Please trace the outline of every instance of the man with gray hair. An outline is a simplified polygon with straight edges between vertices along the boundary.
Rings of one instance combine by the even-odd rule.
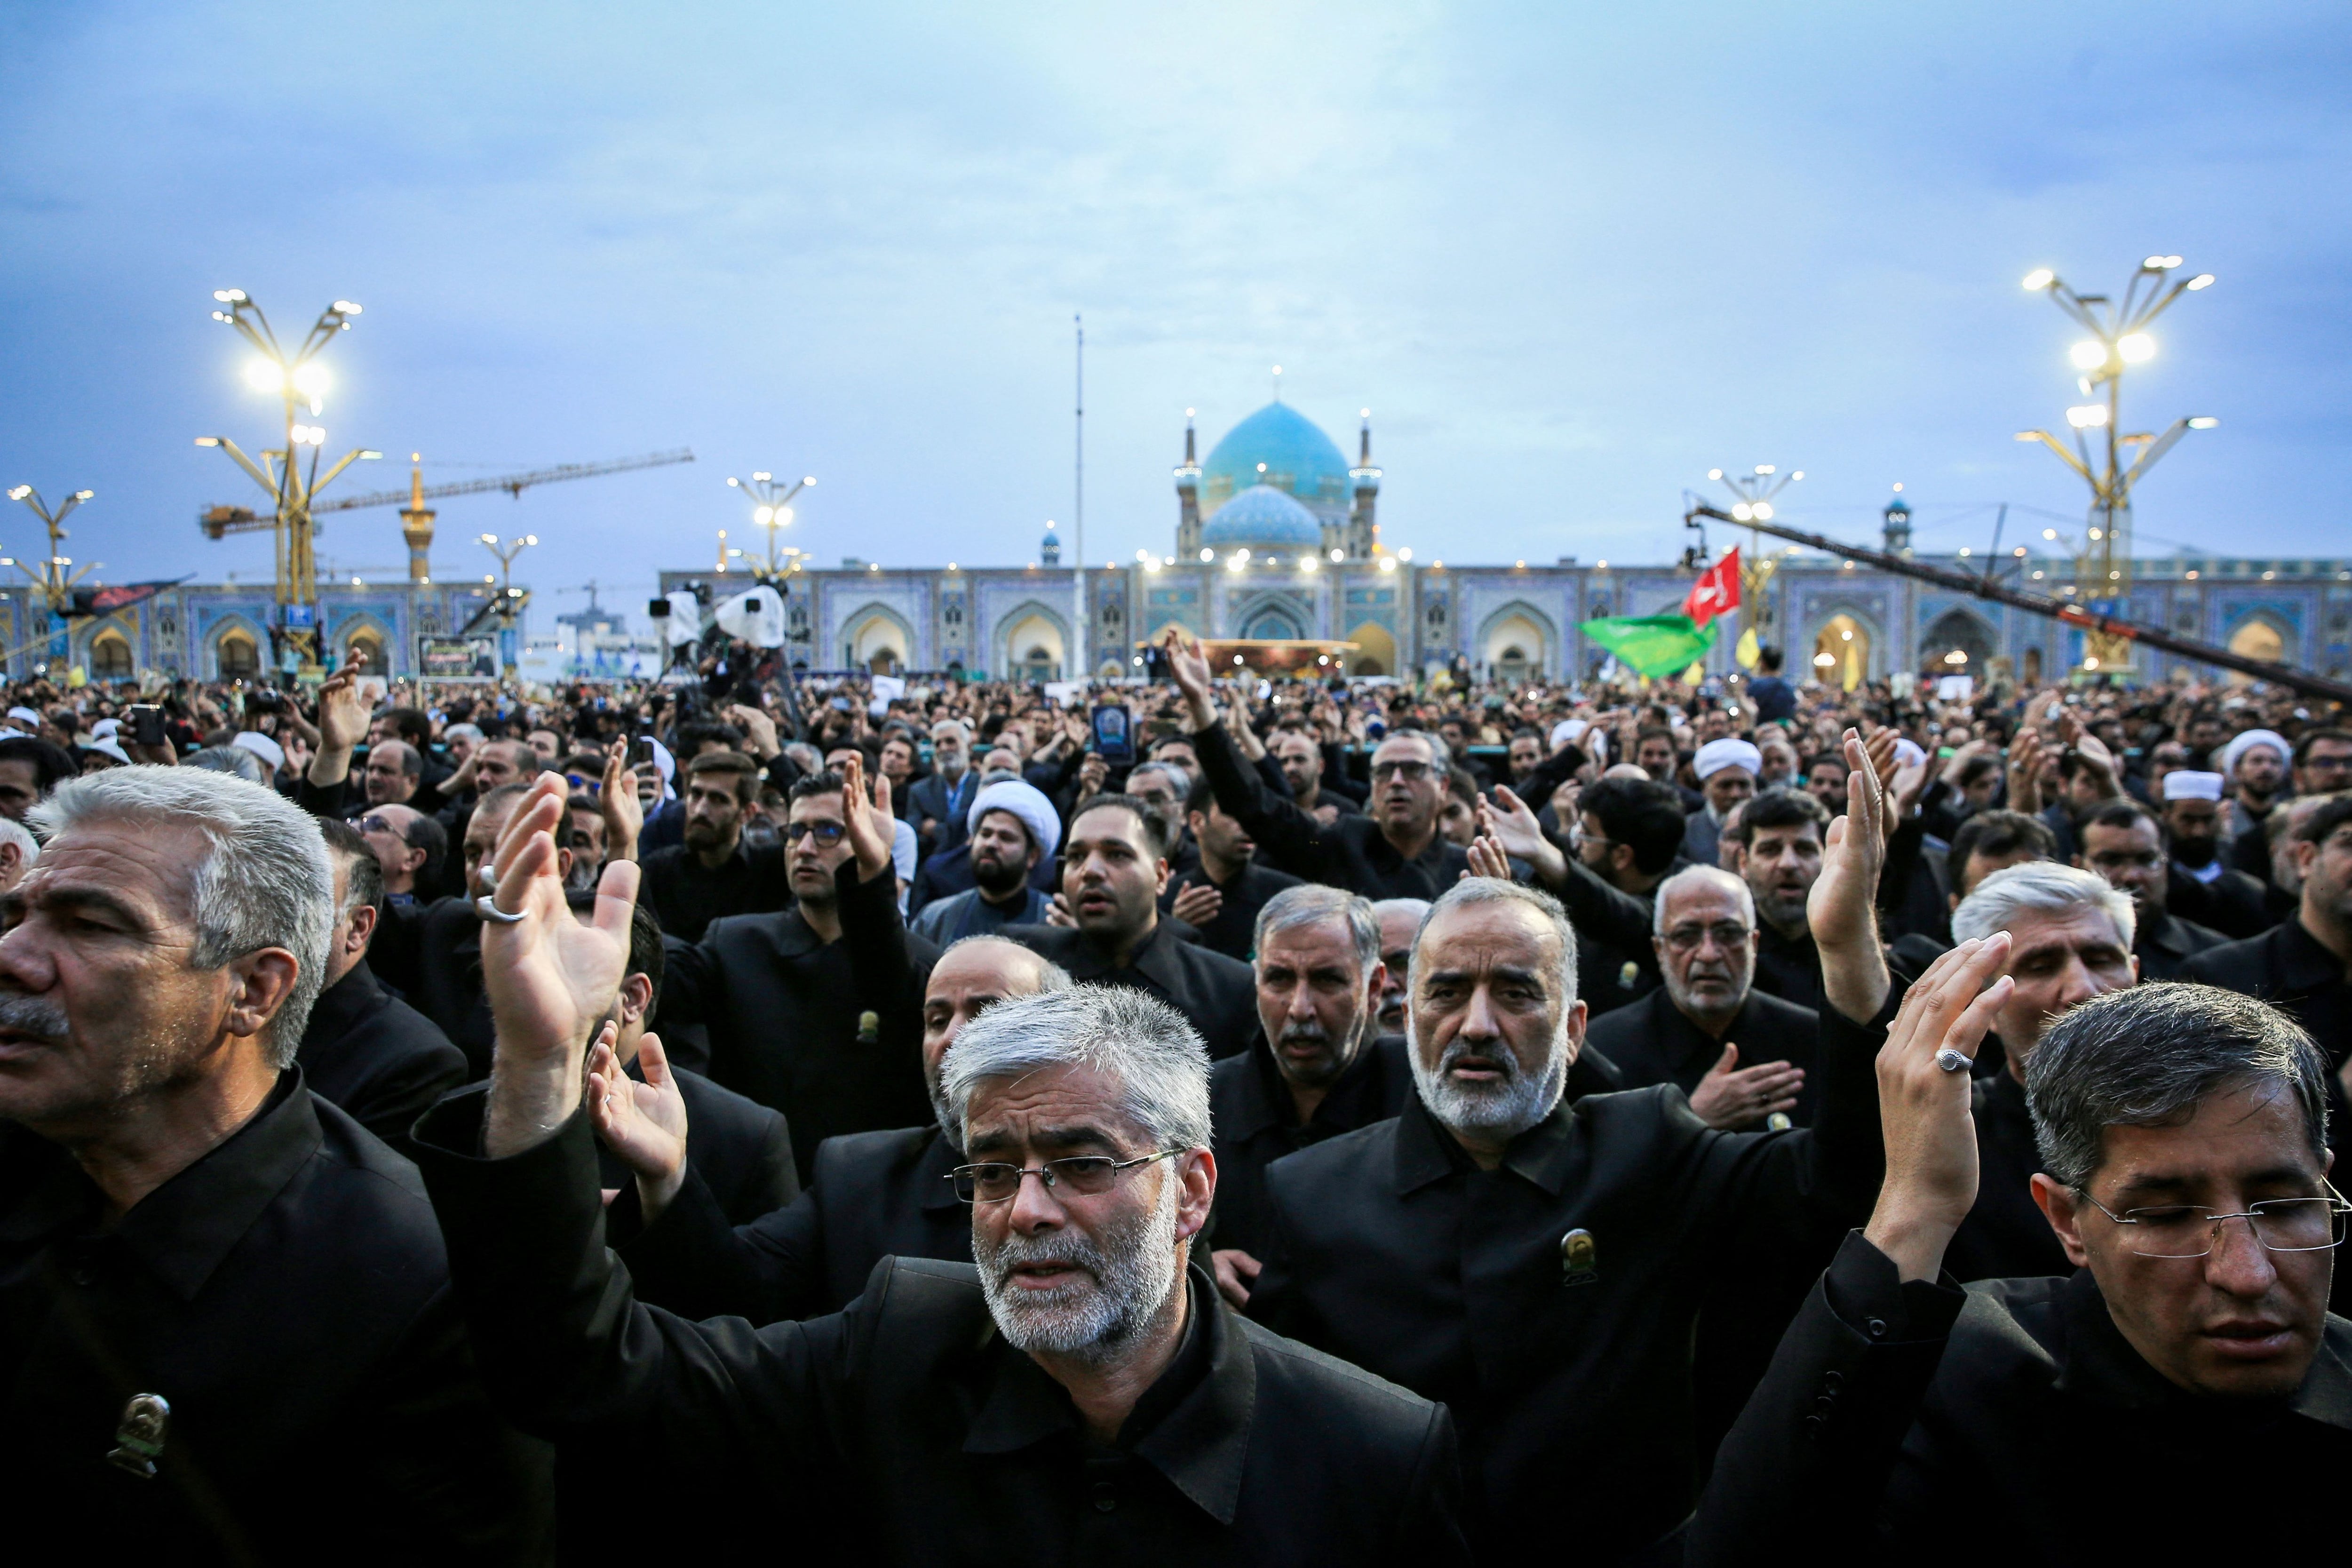
[[[1994,938],[1942,958],[1909,991],[1879,1067],[1890,1096],[1923,1105],[1907,1142],[1888,1130],[1885,1179],[1867,1227],[1846,1240],[1784,1339],[1774,1365],[1724,1447],[1687,1539],[1689,1563],[1998,1562],[2026,1542],[2043,1563],[2206,1562],[2244,1555],[2249,1541],[2325,1542],[2341,1533],[2338,1477],[2352,1448],[2352,1326],[2325,1309],[2347,1205],[2329,1183],[2324,1060],[2303,1032],[2266,1004],[2196,984],[2158,984],[2105,994],[2067,1011],[2041,1038],[2025,1070],[2040,1153],[2029,1189],[2071,1268],[2066,1276],[1991,1280],[1959,1289],[1944,1260],[1956,1232],[1981,1203],[1966,1067],[2009,991]],[[2252,1510],[2211,1507],[2191,1478],[2242,1474],[2263,1495]]]
[[[1687,1513],[1700,1456],[1690,1351],[1699,1311],[1768,1311],[1792,1259],[1827,1260],[1840,1231],[1866,1215],[1882,1160],[1871,1041],[1856,1025],[1823,1031],[1820,1112],[1810,1130],[1738,1133],[1708,1128],[1674,1085],[1567,1100],[1570,1068],[1585,1041],[1586,1005],[1578,994],[1575,937],[1559,905],[1545,893],[1493,877],[1473,877],[1436,899],[1412,948],[1407,1023],[1416,1095],[1396,1118],[1304,1149],[1267,1170],[1274,1246],[1249,1307],[1259,1321],[1446,1404],[1458,1413],[1474,1462],[1472,1537],[1484,1562],[1520,1562],[1558,1554],[1570,1520],[1579,1556],[1616,1563],[1662,1540]],[[1812,898],[1825,948],[1876,942],[1868,920],[1885,801],[1873,778],[1832,835]],[[1906,1107],[1889,1102],[1887,1138],[1903,1136]]]
[[[1388,981],[1373,906],[1359,895],[1320,884],[1297,884],[1275,894],[1258,911],[1252,944],[1259,1029],[1244,1053],[1218,1061],[1211,1070],[1219,1180],[1212,1260],[1218,1287],[1235,1306],[1245,1306],[1270,1240],[1265,1185],[1266,1167],[1297,1150],[1397,1115],[1412,1092],[1412,1077],[1403,1037],[1379,1032],[1378,1001]]]
[[[924,855],[953,848],[963,841],[967,833],[967,814],[979,787],[978,773],[971,767],[971,731],[961,720],[945,719],[931,725],[931,771],[911,784],[908,793],[908,808]]]
[[[0,816],[0,891],[5,891],[17,885],[39,858],[39,844],[20,822]]]
[[[1811,1124],[1819,1099],[1818,1074],[1813,1072],[1820,1030],[1819,1013],[1755,989],[1757,921],[1751,890],[1740,877],[1713,866],[1692,866],[1664,880],[1655,890],[1653,943],[1664,984],[1639,1001],[1594,1019],[1586,1043],[1619,1069],[1625,1088],[1673,1082],[1688,1096],[1693,1111],[1710,1126],[1738,1130]]]
[[[1976,1077],[1973,1102],[1983,1178],[1977,1205],[1948,1250],[1947,1266],[1962,1281],[2066,1273],[2072,1268],[2031,1195],[2030,1182],[2039,1162],[2024,1088],[2031,1054],[2058,1018],[2084,1002],[2135,984],[2138,967],[2132,952],[2137,916],[2132,898],[2097,874],[2045,859],[2004,868],[1983,878],[1956,909],[1951,922],[1955,941],[1982,942],[2005,932],[2007,952],[2000,973],[2010,981],[1995,1016],[1984,1058],[1994,1069]]]
[[[329,967],[336,910],[328,851],[310,816],[266,787],[208,770],[135,765],[66,783],[30,816],[48,842],[37,866],[0,900],[0,1475],[95,1557],[130,1561],[296,1561],[337,1540],[371,1562],[511,1562],[528,1555],[544,1527],[543,1479],[479,1394],[449,1290],[442,1239],[411,1167],[344,1112],[311,1093],[293,1061]]]
[[[562,797],[542,785],[510,820],[497,859],[499,920],[485,931],[484,968],[499,1022],[497,1069],[487,1095],[452,1097],[419,1126],[426,1178],[446,1227],[472,1336],[508,1406],[539,1429],[624,1450],[649,1487],[685,1483],[743,1542],[772,1544],[778,1517],[812,1534],[811,1549],[889,1564],[988,1558],[1429,1564],[1467,1560],[1454,1516],[1454,1431],[1444,1409],[1246,1324],[1189,1259],[1215,1197],[1205,1051],[1181,1014],[1130,988],[1083,987],[1000,1003],[963,1027],[943,1064],[942,1089],[967,1156],[950,1184],[969,1206],[974,1265],[887,1258],[843,1313],[753,1330],[738,1319],[695,1324],[638,1303],[603,1240],[593,1140],[582,1109],[582,1040],[619,979],[635,871],[607,868],[594,925],[575,923],[565,908],[550,837]]]

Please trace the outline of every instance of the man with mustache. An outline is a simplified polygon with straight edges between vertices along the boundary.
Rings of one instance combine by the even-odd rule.
[[[551,794],[515,817],[499,859],[500,907],[522,918],[492,931],[484,961],[499,1015],[499,1069],[488,1093],[446,1100],[421,1129],[427,1181],[447,1232],[472,1338],[508,1407],[557,1437],[588,1436],[625,1453],[646,1487],[690,1486],[701,1523],[772,1552],[781,1518],[811,1552],[889,1564],[983,1559],[1441,1564],[1465,1561],[1455,1514],[1452,1424],[1442,1408],[1306,1352],[1239,1320],[1190,1259],[1214,1198],[1206,1057],[1192,1029],[1167,1005],[1125,987],[1084,987],[1000,1004],[965,1026],[944,1062],[943,1090],[969,1157],[950,1185],[970,1208],[974,1265],[887,1259],[845,1312],[803,1323],[690,1322],[639,1303],[603,1241],[579,1042],[618,982],[635,872],[609,868],[593,928],[570,920],[545,831],[559,804]]]
[[[1297,1150],[1397,1114],[1411,1092],[1412,1076],[1402,1036],[1379,1036],[1375,1002],[1386,984],[1379,927],[1368,900],[1341,889],[1303,883],[1281,890],[1258,911],[1253,944],[1259,1031],[1245,1053],[1217,1062],[1211,1075],[1221,1185],[1213,1225],[1213,1271],[1220,1289],[1235,1306],[1245,1306],[1270,1240],[1265,1190],[1266,1166]]]
[[[1595,1019],[1586,1040],[1620,1069],[1626,1088],[1672,1082],[1684,1090],[1695,1113],[1709,1126],[1738,1130],[1810,1124],[1819,1100],[1818,1074],[1810,1073],[1818,1049],[1819,1015],[1754,989],[1757,924],[1751,893],[1740,878],[1711,866],[1691,867],[1663,882],[1656,892],[1654,944],[1664,984],[1640,1002]]]
[[[1378,999],[1378,1029],[1380,1034],[1401,1036],[1404,1033],[1408,973],[1413,940],[1431,906],[1427,900],[1417,899],[1392,899],[1376,901],[1371,907],[1380,929],[1380,948],[1383,974]]]
[[[1690,1346],[1700,1310],[1737,1310],[1737,1286],[1751,1279],[1767,1309],[1792,1259],[1828,1258],[1840,1231],[1866,1215],[1881,1164],[1879,1106],[1871,1083],[1875,1040],[1849,1018],[1823,1022],[1821,1110],[1811,1129],[1737,1134],[1706,1127],[1674,1085],[1563,1101],[1586,1027],[1568,920],[1548,894],[1492,877],[1475,877],[1437,900],[1413,946],[1408,1018],[1415,1094],[1396,1118],[1304,1149],[1267,1168],[1274,1244],[1248,1309],[1262,1322],[1440,1401],[1458,1413],[1473,1472],[1471,1539],[1482,1560],[1507,1563],[1558,1552],[1570,1521],[1580,1557],[1612,1563],[1660,1542],[1688,1513],[1699,1458]],[[1883,846],[1884,789],[1858,761],[1814,897],[1824,945],[1885,980],[1869,908]],[[1883,998],[1841,985],[1840,998],[1868,1018]],[[1907,1135],[1900,1103],[1888,1105],[1888,1140]]]
[[[1062,892],[1076,925],[1006,927],[1003,933],[1059,964],[1078,981],[1145,990],[1177,1007],[1201,1033],[1214,1058],[1238,1054],[1246,1047],[1256,1021],[1251,971],[1244,963],[1177,937],[1173,924],[1161,919],[1157,901],[1171,878],[1160,817],[1136,796],[1100,795],[1081,802],[1073,815],[1063,855]]]
[[[740,1316],[756,1324],[836,1312],[860,1293],[876,1263],[885,1257],[970,1260],[970,1220],[947,1183],[965,1156],[940,1088],[941,1062],[963,1026],[1002,1001],[1069,988],[1069,975],[1032,952],[1002,937],[979,935],[954,943],[932,965],[924,992],[922,1058],[935,1118],[929,1125],[837,1136],[815,1151],[813,1181],[790,1205],[737,1225],[686,1154],[690,1121],[684,1100],[667,1085],[639,1084],[631,1094],[593,1092],[589,1105],[600,1138],[634,1173],[634,1181],[610,1208],[607,1226],[642,1299],[688,1317]]]
[[[684,942],[699,942],[712,921],[729,916],[766,912],[782,908],[792,896],[782,847],[755,848],[745,842],[743,829],[757,800],[761,770],[754,759],[736,751],[706,752],[687,763],[683,842],[642,856],[644,902],[659,921],[664,933]]]
[[[329,851],[310,816],[264,786],[199,769],[135,765],[68,782],[29,815],[47,841],[33,871],[0,899],[0,1472],[24,1541],[39,1534],[97,1561],[302,1562],[330,1541],[340,1562],[386,1563],[530,1562],[546,1526],[544,1459],[498,1420],[475,1381],[436,1226],[407,1162],[306,1085],[295,1056],[327,974],[337,913]]]
[[[2158,984],[2100,995],[2060,1017],[2032,1052],[2025,1079],[2040,1152],[2029,1191],[2071,1266],[2063,1275],[1957,1286],[1944,1254],[1980,1197],[1969,1073],[1964,1070],[2012,984],[1955,952],[1911,986],[1878,1068],[1889,1102],[1916,1101],[1904,1138],[1889,1114],[1885,1180],[1866,1228],[1847,1237],[1783,1340],[1773,1367],[1727,1440],[1685,1541],[1692,1565],[2003,1561],[2021,1548],[2042,1563],[2211,1563],[2243,1554],[2250,1541],[2320,1542],[2340,1531],[2339,1474],[2352,1443],[2352,1325],[2326,1310],[2348,1206],[2329,1182],[2325,1060],[2304,1032],[2264,1004],[2198,984]],[[2246,1474],[2265,1495],[2255,1510],[2210,1508],[2189,1477]]]
[[[969,829],[959,835],[974,886],[958,893],[923,904],[910,923],[915,933],[941,945],[995,932],[1006,926],[1043,923],[1050,914],[1050,898],[1034,885],[1033,873],[1060,846],[1061,824],[1046,796],[1032,785],[1015,779],[1001,779],[978,791],[968,805]]]
[[[1757,988],[1794,1005],[1817,1011],[1823,1005],[1822,960],[1806,921],[1809,893],[1822,868],[1830,814],[1809,792],[1783,788],[1756,795],[1739,807],[1730,837],[1739,847],[1737,868],[1752,895],[1759,927],[1755,984]],[[1849,757],[1855,767],[1867,768],[1866,760]]]

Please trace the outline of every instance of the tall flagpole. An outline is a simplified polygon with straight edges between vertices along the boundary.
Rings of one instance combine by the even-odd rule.
[[[1084,516],[1084,344],[1083,316],[1074,313],[1075,342],[1075,438],[1073,531],[1074,607],[1072,667],[1065,679],[1086,679],[1089,622],[1085,587]]]

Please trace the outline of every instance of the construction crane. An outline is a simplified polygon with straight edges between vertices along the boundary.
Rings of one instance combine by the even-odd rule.
[[[569,464],[503,477],[465,480],[430,486],[421,484],[421,468],[407,489],[376,491],[318,503],[310,508],[312,517],[328,512],[394,505],[419,511],[428,500],[502,490],[518,499],[526,489],[546,484],[695,461],[691,449],[681,448],[599,463]],[[277,521],[242,507],[213,506],[201,513],[198,521],[206,537],[217,540],[228,534],[273,528]]]

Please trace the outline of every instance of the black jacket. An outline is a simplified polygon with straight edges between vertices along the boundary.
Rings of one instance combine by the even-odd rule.
[[[494,1028],[481,975],[480,937],[481,919],[470,900],[454,896],[428,902],[385,908],[368,954],[372,969],[465,1053],[468,1080],[487,1078],[494,1043]]]
[[[1255,770],[1245,762],[1222,723],[1191,737],[1219,805],[1244,826],[1267,866],[1300,879],[1341,887],[1375,900],[1394,898],[1436,899],[1457,881],[1468,864],[1465,851],[1439,834],[1416,856],[1408,860],[1386,838],[1372,817],[1344,815],[1328,827],[1291,801],[1266,789]]]
[[[1184,1014],[1202,1037],[1211,1057],[1221,1058],[1244,1051],[1257,1026],[1254,973],[1248,964],[1180,939],[1177,923],[1163,916],[1124,966],[1116,964],[1097,944],[1077,929],[1039,925],[1005,927],[998,933],[1055,962],[1076,980],[1139,988],[1167,1002]]]
[[[1692,1568],[1752,1563],[2087,1564],[2219,1562],[2242,1554],[2250,1539],[2311,1552],[2341,1534],[2341,1478],[2352,1462],[2352,1323],[2330,1317],[2320,1352],[2302,1387],[2287,1401],[2234,1404],[2190,1395],[2155,1373],[2116,1329],[2094,1276],[1987,1281],[1960,1291],[1949,1281],[1901,1283],[1894,1264],[1858,1234],[1848,1239],[1791,1325],[1771,1370],[1729,1436],[1686,1539]],[[2189,1477],[2257,1475],[2267,1502],[2252,1514],[2202,1506]]]
[[[2296,1018],[2336,1068],[2352,1056],[2352,984],[2347,984],[2344,963],[2317,941],[2296,917],[2250,939],[2223,943],[2192,954],[2181,965],[2179,978],[2208,984],[2268,1001]]]
[[[672,1069],[687,1110],[688,1181],[728,1223],[744,1224],[792,1203],[802,1191],[789,1129],[782,1115],[688,1069]],[[635,1181],[625,1165],[600,1144],[601,1185],[621,1192],[614,1203],[635,1208]],[[634,1060],[626,1070],[631,1078],[643,1081],[642,1068]]]
[[[930,1110],[919,1061],[921,997],[936,949],[908,932],[898,916],[893,881],[887,872],[860,883],[854,858],[835,876],[844,937],[824,943],[796,909],[716,921],[699,944],[669,946],[657,1021],[700,1023],[709,1032],[709,1079],[785,1115],[804,1186],[816,1146],[839,1134],[920,1123]]]
[[[653,912],[666,934],[688,942],[700,941],[711,921],[730,916],[773,912],[793,901],[784,853],[779,845],[756,849],[739,842],[733,854],[716,869],[705,867],[688,846],[682,844],[646,854],[642,858],[639,900]]]
[[[936,1125],[853,1134],[829,1140],[816,1151],[813,1181],[791,1204],[747,1220],[731,1216],[691,1170],[678,1195],[654,1224],[634,1230],[634,1191],[614,1205],[613,1228],[641,1299],[687,1317],[740,1316],[758,1325],[837,1312],[862,1291],[877,1263],[887,1257],[970,1262],[971,1209],[956,1197],[948,1175],[964,1157]]]
[[[364,959],[321,993],[308,1021],[296,1059],[312,1093],[336,1105],[400,1153],[408,1154],[408,1130],[432,1103],[468,1078],[467,1058],[431,1020],[383,989]]]
[[[1312,1144],[1397,1115],[1414,1090],[1405,1038],[1384,1035],[1369,1041],[1329,1089],[1307,1123],[1299,1124],[1287,1087],[1261,1029],[1244,1053],[1216,1062],[1211,1071],[1211,1105],[1219,1181],[1211,1233],[1214,1248],[1240,1248],[1263,1261],[1272,1245],[1265,1170],[1276,1161]]]
[[[2031,1177],[2042,1168],[2022,1085],[2007,1067],[2005,1051],[2003,1067],[1972,1084],[1972,1108],[1978,1147],[1978,1198],[1946,1251],[1945,1268],[1961,1281],[2071,1274],[2074,1267],[2031,1194]]]
[[[2256,938],[2276,922],[2269,904],[2265,884],[2242,871],[2226,868],[2212,883],[2200,882],[2189,869],[2176,862],[2169,867],[2168,908],[2173,914],[2221,932],[2233,941]]]
[[[1757,957],[1754,989],[1821,1014],[1827,1006],[1820,952],[1809,930],[1791,939],[1768,922],[1759,921],[1757,930]]]
[[[1752,988],[1721,1042],[1711,1037],[1675,1007],[1663,986],[1638,1002],[1593,1020],[1586,1035],[1587,1048],[1596,1048],[1618,1069],[1624,1088],[1634,1089],[1672,1082],[1687,1095],[1717,1063],[1727,1042],[1740,1047],[1735,1067],[1741,1069],[1766,1062],[1783,1061],[1805,1069],[1807,1076],[1790,1121],[1797,1126],[1811,1125],[1819,1105],[1822,1076],[1819,1065],[1820,1015],[1811,1008],[1799,1006]]]
[[[547,1453],[500,1423],[479,1388],[450,1287],[441,1236],[415,1170],[336,1107],[312,1095],[293,1069],[245,1126],[107,1226],[102,1196],[64,1150],[16,1125],[0,1122],[0,1494],[14,1522],[14,1560],[142,1563],[512,1563],[537,1560],[548,1531]],[[153,1477],[137,1475],[135,1455],[111,1459],[131,1400],[157,1394],[170,1405]]]
[[[509,1160],[480,1160],[480,1110],[459,1098],[435,1110],[420,1131],[424,1168],[448,1239],[460,1296],[494,1398],[529,1429],[583,1437],[627,1460],[643,1485],[678,1483],[772,1556],[780,1526],[791,1531],[796,1558],[920,1564],[1009,1561],[1049,1564],[1391,1563],[1424,1568],[1465,1561],[1455,1520],[1454,1431],[1444,1410],[1259,1329],[1227,1310],[1197,1270],[1190,1281],[1195,1335],[1112,1446],[1089,1445],[1062,1389],[996,1333],[971,1266],[897,1258],[877,1265],[862,1296],[842,1314],[756,1330],[737,1318],[696,1324],[639,1303],[604,1243],[592,1140],[579,1115],[543,1143]]]
[[[2133,950],[2139,962],[2138,976],[2141,982],[2181,979],[2189,959],[2209,949],[2221,945],[2231,940],[2220,932],[2173,914],[2168,910],[2159,910],[2151,914],[2143,914],[2137,923]]]
[[[1160,906],[1165,917],[1185,886],[1216,886],[1223,900],[1217,916],[1196,930],[1198,944],[1246,963],[1253,957],[1256,918],[1266,902],[1282,890],[1300,884],[1301,879],[1251,860],[1229,884],[1217,885],[1202,868],[1182,877],[1171,876]]]
[[[1302,1150],[1267,1171],[1276,1243],[1250,1301],[1253,1317],[1449,1405],[1462,1424],[1471,1535],[1483,1562],[1516,1563],[1562,1553],[1571,1532],[1578,1560],[1610,1563],[1666,1533],[1686,1514],[1696,1486],[1690,1360],[1694,1320],[1721,1283],[1751,1273],[1776,1289],[1790,1258],[1828,1258],[1843,1231],[1868,1215],[1882,1163],[1872,1048],[1864,1031],[1823,1018],[1823,1100],[1814,1129],[1780,1133],[1727,1133],[1706,1128],[1672,1087],[1587,1096],[1515,1140],[1497,1170],[1479,1170],[1415,1096],[1396,1119]]]

